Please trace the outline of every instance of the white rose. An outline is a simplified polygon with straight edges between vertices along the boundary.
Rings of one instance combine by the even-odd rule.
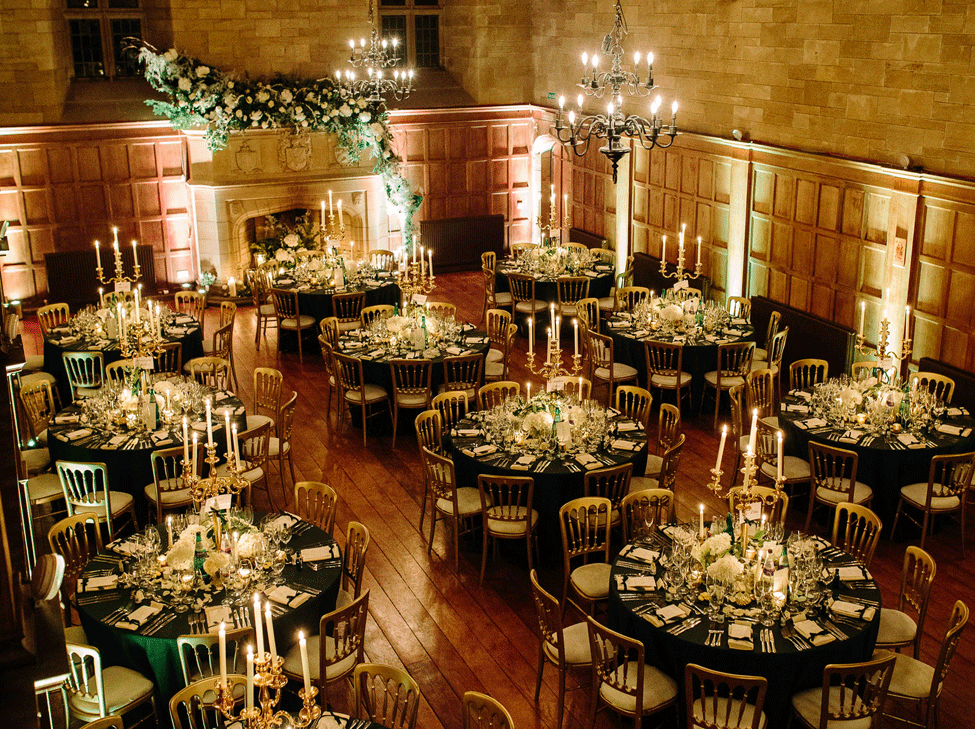
[[[201,66],[196,69],[196,73],[198,77],[204,77],[210,72],[210,68],[206,66]]]
[[[260,532],[252,531],[242,535],[238,541],[238,556],[245,558],[249,558],[254,557],[257,553],[265,548],[265,544],[263,536]]]
[[[263,103],[267,102],[270,97],[266,91],[262,90],[257,94],[257,100],[259,103]]]
[[[230,556],[224,552],[216,551],[210,554],[204,562],[203,569],[211,578],[215,577],[221,569],[228,565],[230,561]]]
[[[172,62],[176,60],[178,56],[177,50],[173,49],[169,49],[162,57],[168,62]]]
[[[360,121],[365,122],[369,122],[371,118],[371,114],[367,110],[359,113],[358,117]]]
[[[238,109],[235,111],[235,115],[237,118],[241,118],[243,115],[242,110]]]
[[[339,114],[344,117],[348,117],[352,115],[352,110],[347,104],[343,104],[339,109]]]
[[[708,575],[714,579],[726,583],[732,582],[736,577],[742,573],[743,568],[739,560],[731,554],[726,554],[709,566],[707,570]]]
[[[178,82],[178,89],[185,91],[189,91],[192,87],[191,81],[185,77],[181,77]]]
[[[259,111],[255,111],[250,114],[250,118],[255,121],[257,121],[261,119],[263,115],[263,112]]]
[[[284,103],[290,103],[293,99],[293,95],[288,89],[284,89],[280,94],[280,100]]]
[[[383,136],[383,127],[380,123],[376,122],[372,122],[370,125],[370,129],[375,137],[380,138]]]
[[[291,255],[286,249],[282,248],[276,251],[274,255],[275,259],[280,262],[287,262],[291,260]]]

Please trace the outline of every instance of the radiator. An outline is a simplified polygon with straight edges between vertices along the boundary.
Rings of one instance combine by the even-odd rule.
[[[72,310],[99,301],[98,287],[113,290],[113,286],[103,286],[96,277],[96,256],[94,249],[68,251],[44,254],[48,286],[48,301],[68,303]],[[140,244],[137,248],[141,274],[140,280],[145,294],[156,293],[153,246]],[[114,255],[110,245],[102,248],[103,275],[107,278],[115,276]],[[133,254],[131,246],[123,246],[121,250],[125,275],[131,276],[133,269]]]
[[[481,268],[481,253],[493,250],[499,258],[503,255],[504,233],[504,215],[490,215],[438,220],[425,220],[420,223],[421,245],[433,251],[434,261],[434,273],[467,270],[476,270]]]

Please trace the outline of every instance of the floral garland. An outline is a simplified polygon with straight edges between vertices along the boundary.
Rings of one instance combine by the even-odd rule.
[[[387,110],[382,102],[371,102],[327,78],[316,80],[298,80],[279,78],[269,82],[238,79],[171,49],[162,54],[144,45],[138,54],[145,65],[145,76],[154,89],[168,95],[171,101],[146,100],[156,114],[167,117],[174,128],[182,130],[206,125],[205,137],[209,150],[216,151],[226,147],[231,132],[252,129],[292,128],[296,130],[319,131],[336,135],[338,144],[348,152],[353,162],[358,162],[363,150],[370,150],[376,160],[373,172],[382,176],[389,202],[404,212],[404,242],[412,241],[413,219],[422,202],[422,195],[414,193],[402,170],[402,161],[394,151]]]

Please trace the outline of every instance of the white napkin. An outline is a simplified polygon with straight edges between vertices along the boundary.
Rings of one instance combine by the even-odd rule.
[[[971,432],[971,428],[965,428],[946,424],[942,424],[937,427],[937,431],[946,434],[958,437],[959,436],[968,436]]]
[[[294,608],[298,607],[312,597],[309,593],[301,592],[292,589],[286,586],[282,585],[267,593],[267,597],[276,603]]]
[[[907,446],[911,446],[919,443],[918,439],[914,435],[910,433],[903,433],[897,436],[898,441]]]
[[[137,630],[161,612],[163,605],[156,603],[151,603],[153,604],[140,606],[125,618],[115,623],[115,627],[131,630]]]
[[[53,422],[57,424],[64,424],[77,423],[81,420],[79,415],[64,414],[60,414],[54,417]]]
[[[299,522],[301,520],[292,514],[284,513],[273,520],[272,524],[275,529],[281,526],[286,526],[293,525]]]
[[[337,557],[332,546],[322,546],[318,547],[305,548],[301,550],[301,559],[306,562],[313,562],[331,559]]]
[[[63,437],[69,441],[73,440],[77,440],[85,437],[90,436],[92,431],[88,429],[79,429],[66,434],[65,433]]]
[[[837,568],[837,573],[841,581],[854,581],[866,579],[870,579],[870,576],[868,572],[859,566],[846,566]]]
[[[967,409],[963,407],[949,407],[946,412],[949,417],[955,417],[968,415]]]
[[[483,432],[479,429],[458,429],[456,434],[460,437],[475,437],[481,435]]]
[[[665,622],[671,622],[685,617],[687,613],[679,606],[675,604],[669,604],[661,608],[660,608],[655,611],[658,617]]]
[[[230,606],[218,605],[216,606],[207,606],[205,610],[208,632],[213,632],[219,629],[221,623],[233,626],[234,624]]]
[[[831,642],[835,640],[835,636],[825,632],[822,627],[812,620],[804,620],[794,624],[794,626],[797,632],[817,646]]]
[[[854,430],[846,430],[838,439],[839,441],[849,443],[857,443],[863,435],[862,431]]]
[[[529,455],[525,455],[518,458],[514,464],[510,467],[514,470],[529,470],[530,466],[534,463],[536,457]]]
[[[860,618],[863,610],[863,606],[841,600],[836,600],[831,603],[830,608],[834,614],[846,617]]]
[[[617,589],[624,591],[652,591],[656,589],[656,581],[654,577],[645,575],[616,575],[617,581]]]
[[[141,551],[139,545],[127,540],[118,540],[109,544],[107,548],[116,552],[128,555],[136,554]]]
[[[813,417],[815,418],[810,418],[804,421],[797,421],[796,425],[803,428],[819,428],[824,427],[828,424],[826,421],[817,417]]]
[[[454,355],[459,355],[464,351],[460,348],[455,346],[448,346],[445,351],[449,354]]]
[[[581,466],[587,470],[599,469],[603,464],[595,459],[591,454],[581,454],[576,456],[576,460]]]
[[[789,391],[790,395],[796,398],[802,399],[808,402],[811,401],[812,393],[805,390],[798,389]]]
[[[59,340],[60,345],[65,345],[73,343],[79,340],[79,336],[67,336],[63,337]]]
[[[87,578],[84,581],[84,592],[115,589],[117,587],[118,579],[118,575],[107,575]]]
[[[487,338],[480,336],[469,336],[465,338],[465,343],[469,345],[476,344],[483,344]]]
[[[497,447],[491,444],[486,444],[476,448],[472,451],[474,455],[479,457],[489,455],[497,452]]]
[[[638,423],[630,421],[631,422],[622,422],[617,425],[617,432],[627,432],[632,431],[639,430],[641,426]]]
[[[641,547],[632,547],[625,555],[626,557],[649,563],[656,562],[660,556],[659,552]]]
[[[622,439],[616,439],[612,442],[611,447],[618,450],[625,450],[634,451],[639,449],[642,444],[640,443]]]
[[[752,650],[754,647],[752,629],[751,624],[735,623],[731,623],[728,629],[728,644],[730,648],[741,650]]]
[[[802,404],[786,404],[785,408],[787,412],[794,412],[806,414],[809,412],[809,406]]]

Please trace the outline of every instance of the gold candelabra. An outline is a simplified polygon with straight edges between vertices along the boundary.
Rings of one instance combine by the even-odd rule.
[[[534,351],[529,350],[527,354],[527,362],[529,370],[535,375],[543,377],[547,383],[559,377],[580,377],[581,368],[581,355],[577,353],[571,356],[572,361],[571,370],[566,369],[563,363],[561,347],[557,341],[550,339],[547,346],[547,353],[545,361],[536,366]]]
[[[563,218],[560,226],[556,213],[556,199],[554,191],[554,185],[552,185],[551,200],[550,205],[549,216],[547,220],[542,217],[540,209],[537,219],[537,223],[542,235],[542,240],[558,238],[559,242],[561,241],[561,232],[563,228],[567,229],[571,227],[571,216],[568,211],[567,199],[567,195],[563,195]]]
[[[297,715],[277,709],[281,696],[281,691],[287,684],[288,680],[282,671],[284,659],[279,656],[267,653],[254,658],[254,668],[253,685],[259,687],[258,706],[246,706],[237,714],[233,713],[236,702],[234,695],[235,686],[233,681],[227,679],[227,687],[219,680],[216,687],[216,698],[214,705],[227,719],[239,722],[248,729],[270,729],[289,725],[301,729],[310,725],[321,717],[322,710],[316,701],[318,690],[315,686],[299,689],[298,695],[302,700],[302,706]]]
[[[701,242],[701,238],[698,236],[697,245],[697,254],[696,261],[693,273],[689,273],[684,269],[685,255],[685,250],[684,239],[686,224],[682,224],[681,230],[679,234],[679,239],[678,256],[675,271],[671,273],[667,270],[666,251],[666,235],[662,238],[663,245],[660,266],[660,274],[666,278],[673,278],[677,279],[677,283],[674,288],[679,288],[681,283],[689,279],[697,279],[701,274],[702,270],[702,266],[700,258]]]
[[[413,300],[416,294],[427,295],[436,287],[435,278],[422,256],[417,260],[407,261],[404,270],[396,270],[395,279],[400,290],[404,306]]]
[[[878,334],[878,341],[875,347],[868,345],[864,336],[865,303],[861,303],[860,327],[856,339],[856,350],[862,354],[867,354],[875,351],[880,361],[891,359],[902,361],[908,359],[912,353],[912,339],[910,335],[910,307],[906,306],[905,330],[900,353],[894,352],[888,349],[890,337],[890,322],[885,313],[880,323]]]
[[[161,334],[161,328],[157,326],[153,317],[142,311],[138,320],[126,321],[123,313],[119,322],[118,342],[122,358],[132,360],[144,369],[151,369],[151,362],[144,362],[145,358],[151,358],[163,351],[165,343]],[[120,312],[125,311],[120,308]]]
[[[744,454],[743,465],[740,471],[743,477],[741,489],[735,494],[736,509],[742,518],[749,506],[758,503],[764,506],[771,506],[780,498],[785,481],[781,468],[783,457],[781,447],[779,449],[777,474],[774,480],[775,493],[764,497],[752,491],[753,487],[756,483],[756,475],[758,468],[757,457],[751,444]],[[712,479],[706,486],[717,496],[721,496],[724,489],[721,480],[723,472],[720,468],[726,434],[724,430],[719,451],[719,456],[715,467],[711,469]],[[780,431],[779,436],[779,442],[781,445],[782,436]]]
[[[240,462],[235,435],[227,433],[228,452],[226,454],[227,474],[221,475],[217,473],[216,443],[211,440],[207,445],[207,455],[204,460],[209,466],[207,478],[201,478],[194,467],[184,459],[182,479],[183,487],[188,489],[195,506],[198,510],[208,499],[225,494],[237,495],[248,486],[248,482],[241,474],[239,466]],[[192,457],[195,459],[195,449]]]
[[[102,268],[99,241],[95,240],[96,260],[96,276],[102,284],[132,283],[138,281],[141,276],[141,269],[138,261],[136,240],[132,241],[133,256],[134,262],[132,276],[125,276],[123,263],[118,240],[118,227],[113,227],[114,240],[113,247],[115,271],[115,277],[106,279]]]

